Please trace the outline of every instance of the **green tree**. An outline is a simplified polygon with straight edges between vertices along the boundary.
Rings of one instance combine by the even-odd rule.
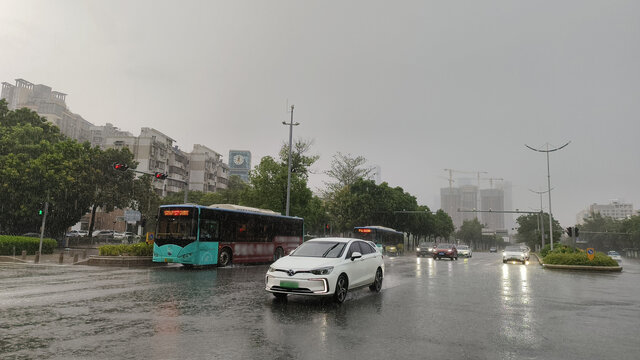
[[[354,157],[350,154],[345,155],[339,152],[337,152],[333,157],[331,164],[331,169],[324,173],[334,180],[326,183],[327,188],[325,191],[325,196],[330,196],[337,191],[356,182],[358,179],[370,179],[374,171],[374,167],[365,167],[366,158],[359,156]]]
[[[263,157],[258,165],[250,173],[250,184],[242,193],[242,205],[268,209],[285,214],[286,208],[287,178],[288,170],[288,145],[283,145],[279,154],[281,159],[277,160],[269,156]],[[292,147],[292,162],[290,200],[290,215],[305,218],[305,226],[309,231],[319,228],[322,223],[315,223],[322,220],[322,210],[318,207],[322,204],[315,200],[312,192],[308,186],[309,169],[317,160],[320,156],[307,154],[310,150],[312,142],[305,140],[296,140]]]
[[[451,218],[444,210],[440,209],[435,214],[434,236],[444,238],[442,239],[447,239],[455,232],[455,227]]]
[[[113,163],[120,163],[127,164],[131,170],[136,168],[137,164],[133,159],[133,155],[127,148],[119,149],[108,149],[103,151],[96,147],[91,149],[90,158],[91,175],[88,181],[92,186],[93,190],[91,218],[89,229],[90,237],[94,227],[95,215],[98,208],[106,212],[110,212],[117,208],[136,207],[140,205],[134,200],[135,181],[134,183],[135,173],[132,171],[119,171],[113,169]],[[148,180],[144,180],[149,184]]]
[[[581,240],[586,240],[590,247],[603,250],[619,250],[628,247],[633,247],[633,236],[629,230],[633,227],[629,227],[633,222],[632,218],[624,220],[616,220],[610,217],[606,217],[597,212],[591,214],[579,228]]]
[[[88,165],[88,144],[81,144],[68,139],[59,132],[58,128],[28,109],[9,111],[4,100],[0,100],[0,188],[0,205],[3,216],[0,222],[0,231],[7,233],[20,233],[28,231],[38,231],[42,220],[38,213],[38,209],[43,209],[45,202],[49,203],[49,211],[47,219],[46,235],[54,237],[64,232],[67,227],[77,222],[86,211],[91,203],[91,188],[86,182],[86,178],[91,176],[91,171]]]
[[[455,236],[473,248],[482,240],[482,230],[483,226],[476,217],[472,220],[464,220],[459,230],[457,232]]]
[[[518,238],[520,242],[526,243],[529,248],[534,249],[536,245],[541,245],[541,236],[539,228],[540,222],[539,214],[533,214],[519,216],[516,220],[518,227]],[[559,241],[561,236],[563,233],[563,229],[557,220],[554,219],[553,226],[553,234],[554,242]],[[542,217],[542,224],[544,228],[545,238],[545,242],[548,243],[549,239],[549,217],[548,213],[544,213]]]

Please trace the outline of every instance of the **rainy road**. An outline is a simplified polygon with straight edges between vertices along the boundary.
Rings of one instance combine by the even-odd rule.
[[[280,302],[264,291],[264,275],[268,265],[260,265],[201,270],[186,270],[180,267],[132,269],[0,263],[0,358],[7,359],[387,359],[429,358],[470,359],[572,359],[596,358],[635,359],[640,358],[640,262],[627,260],[623,273],[589,273],[546,270],[533,263],[528,265],[502,264],[499,254],[476,253],[472,259],[451,262],[412,257],[386,258],[386,274],[381,294],[371,293],[367,288],[350,292],[346,302],[340,305],[302,297],[292,297],[286,302]]]

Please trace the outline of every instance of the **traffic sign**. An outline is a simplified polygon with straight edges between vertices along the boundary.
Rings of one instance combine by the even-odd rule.
[[[595,255],[595,249],[593,248],[587,248],[586,250],[588,259],[591,261],[594,259]]]
[[[152,232],[147,232],[146,236],[146,240],[147,244],[153,244],[154,242],[154,233]]]

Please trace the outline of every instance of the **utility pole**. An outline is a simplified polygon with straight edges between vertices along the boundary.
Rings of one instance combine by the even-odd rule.
[[[549,153],[557,151],[565,147],[571,143],[570,141],[565,144],[559,147],[553,149],[549,149],[549,143],[546,143],[546,150],[538,149],[529,146],[525,144],[526,147],[534,151],[546,153],[547,166],[548,180],[548,185],[549,207],[549,212],[550,222],[549,226],[550,236],[550,249],[553,250],[553,230],[552,228],[553,222],[551,200],[550,171],[549,164]]]
[[[290,127],[289,136],[289,145],[288,168],[287,188],[286,207],[286,216],[289,216],[290,204],[290,196],[291,178],[292,156],[292,132],[293,126],[299,125],[299,123],[294,123],[293,121],[294,105],[291,105],[290,110],[291,114],[290,123],[282,122],[283,125],[287,125]]]
[[[541,219],[540,227],[541,231],[541,246],[542,244],[541,251],[544,247],[544,221],[543,204],[542,195],[545,193],[549,192],[549,190],[540,192],[529,189],[530,191],[539,195],[540,195],[540,211],[539,216]]]

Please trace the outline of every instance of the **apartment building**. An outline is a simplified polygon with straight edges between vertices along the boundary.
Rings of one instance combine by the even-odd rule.
[[[600,204],[594,203],[590,205],[588,209],[583,210],[578,213],[576,219],[578,224],[583,224],[585,220],[590,219],[591,214],[598,213],[604,217],[609,217],[618,220],[624,219],[634,215],[633,205],[630,203],[625,203],[619,200],[612,200],[607,204]]]
[[[194,144],[192,152],[189,154],[190,158],[190,189],[206,192],[214,192],[218,190],[227,188],[228,184],[228,180],[230,175],[229,166],[222,161],[222,155],[211,149],[203,145],[198,144]]]
[[[35,112],[57,126],[63,134],[70,138],[80,142],[91,141],[91,130],[92,124],[84,119],[80,115],[72,113],[66,105],[66,94],[57,91],[53,91],[51,87],[40,84],[35,84],[23,79],[15,79],[15,85],[5,82],[2,83],[2,91],[0,97],[6,99],[9,110],[14,110],[22,108],[27,108]]]

